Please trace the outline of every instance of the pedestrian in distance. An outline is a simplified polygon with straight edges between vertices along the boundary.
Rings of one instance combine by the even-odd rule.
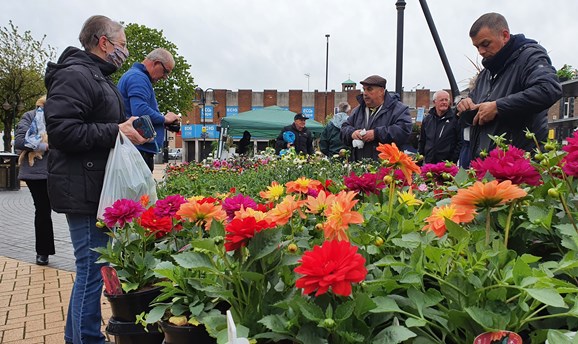
[[[276,154],[281,154],[282,151],[293,147],[295,148],[296,153],[313,154],[313,137],[311,132],[306,127],[306,122],[307,118],[302,113],[298,113],[294,116],[294,120],[293,124],[286,126],[282,129],[276,140]]]
[[[15,136],[15,147],[20,153],[18,178],[25,182],[32,196],[35,208],[34,223],[35,237],[36,265],[49,265],[49,256],[55,254],[54,234],[52,218],[52,210],[48,194],[47,181],[48,177],[47,164],[48,143],[43,110],[47,96],[41,96],[36,103],[36,109],[26,112],[22,117],[17,126]]]
[[[323,131],[320,138],[319,144],[321,152],[327,156],[332,157],[337,154],[343,149],[350,149],[343,142],[341,138],[341,129],[342,125],[347,119],[351,110],[351,106],[346,102],[342,102],[338,104],[337,111],[326,126]]]

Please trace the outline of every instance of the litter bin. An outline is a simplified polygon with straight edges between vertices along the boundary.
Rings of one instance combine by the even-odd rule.
[[[0,190],[10,190],[14,191],[20,189],[20,184],[17,178],[18,172],[18,155],[13,153],[5,152],[0,152]]]

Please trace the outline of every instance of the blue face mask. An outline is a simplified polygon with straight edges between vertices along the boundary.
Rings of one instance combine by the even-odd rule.
[[[129,56],[129,52],[125,49],[122,49],[115,45],[114,46],[114,50],[110,53],[107,54],[107,61],[111,63],[117,67],[118,68],[120,68]]]

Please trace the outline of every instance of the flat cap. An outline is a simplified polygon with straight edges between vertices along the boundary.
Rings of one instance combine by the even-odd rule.
[[[384,88],[386,88],[386,79],[378,75],[371,75],[364,80],[360,82],[362,85],[367,86],[378,86]]]

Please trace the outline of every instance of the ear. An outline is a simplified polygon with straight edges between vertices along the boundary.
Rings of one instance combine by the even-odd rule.
[[[97,45],[97,48],[105,52],[106,52],[106,47],[107,39],[104,35],[99,37]]]
[[[501,35],[502,38],[505,44],[506,43],[509,41],[510,37],[510,32],[508,30],[504,29],[503,31],[502,29]]]

